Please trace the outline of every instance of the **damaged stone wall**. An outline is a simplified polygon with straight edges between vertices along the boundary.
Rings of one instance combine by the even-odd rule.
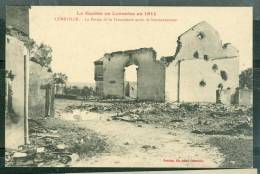
[[[7,102],[6,100],[5,130],[6,139],[5,140],[5,144],[7,148],[17,148],[17,146],[24,144],[24,121],[25,115],[24,111],[25,105],[25,59],[29,59],[29,53],[26,47],[23,42],[12,36],[6,35],[6,70],[14,78],[6,78],[6,89],[7,87],[6,96]],[[48,85],[52,77],[52,73],[48,72],[47,69],[42,67],[38,64],[29,60],[29,66],[26,68],[29,68],[29,87],[28,106],[29,118],[42,117],[47,115],[52,116],[54,113],[54,88]]]
[[[216,91],[216,102],[218,103],[227,104],[225,105],[236,104],[237,102],[237,95],[235,91],[235,94],[233,90],[232,92],[230,89],[220,89]]]
[[[8,111],[6,111],[5,120],[5,146],[8,148],[15,148],[19,145],[24,144],[24,85],[24,79],[25,75],[24,70],[24,59],[29,57],[29,54],[23,42],[19,40],[14,37],[6,35],[6,40],[6,71],[10,71],[13,76],[13,79],[6,79],[6,83],[7,83],[6,87],[8,88],[8,99],[6,104],[10,105],[8,107]]]
[[[95,76],[97,93],[106,98],[112,97],[117,98],[125,98],[125,90],[124,86],[125,80],[124,76],[125,67],[129,66],[134,64],[138,66],[137,71],[137,100],[165,101],[165,66],[161,62],[156,60],[156,52],[151,48],[140,48],[142,49],[132,50],[126,51],[114,52],[110,54],[105,54],[104,57],[95,62]]]
[[[252,106],[253,104],[253,91],[252,89],[248,89],[244,88],[245,89],[239,89],[238,94],[238,100],[240,105],[248,106]]]
[[[229,89],[230,92],[234,94],[236,89],[239,85],[238,77],[239,71],[238,67],[239,67],[238,61],[235,59],[221,59],[217,60],[214,60],[210,62],[206,62],[203,60],[193,60],[185,61],[181,62],[180,69],[180,101],[186,101],[191,102],[195,101],[200,102],[216,102],[216,90],[221,86],[223,86],[223,89]],[[223,79],[221,75],[221,71],[227,73],[227,80]],[[214,65],[218,65],[218,70],[213,70]]]
[[[50,108],[52,107],[48,107],[49,111],[46,113],[46,109],[43,109],[47,104],[51,106],[50,103],[53,103],[50,96],[51,94],[51,89],[44,92],[40,92],[41,90],[40,86],[44,83],[45,85],[45,78],[49,78],[50,73],[49,73],[41,68],[33,62],[29,61],[29,52],[28,48],[29,34],[29,6],[6,6],[6,60],[6,70],[12,78],[8,77],[6,79],[6,99],[5,132],[5,148],[14,148],[25,143],[25,128],[24,124],[25,118],[25,99],[27,99],[28,107],[29,117],[42,116],[48,113],[51,113]],[[29,96],[25,97],[25,79],[29,80],[28,86],[27,90],[29,90]],[[49,96],[47,99],[51,102],[45,102],[46,96]],[[26,71],[27,73],[29,68],[31,73],[25,74]],[[25,68],[26,64],[28,66]],[[46,93],[48,95],[43,95]]]
[[[29,118],[36,118],[48,116],[53,116],[54,112],[54,85],[51,85],[52,72],[48,72],[48,68],[44,67],[43,67],[39,64],[32,61],[30,61],[29,64],[29,74],[30,72],[29,81],[29,100],[28,98],[29,104]]]
[[[206,22],[201,22],[184,33],[179,37],[177,42],[178,44],[175,55],[174,54],[173,59],[167,62],[168,65],[166,69],[166,97],[168,101],[193,102],[216,102],[216,90],[220,89],[228,89],[231,93],[235,93],[235,89],[239,86],[239,69],[238,50],[233,47],[230,43],[222,44],[222,42],[217,31]]]
[[[156,52],[152,49],[144,48],[136,50],[117,52],[109,54],[105,54],[104,57],[95,62],[95,69],[96,91],[99,96],[125,98],[124,75],[124,68],[130,65],[134,64],[138,66],[137,71],[137,100],[147,100],[162,101],[166,98],[167,101],[189,102],[217,102],[216,90],[228,90],[230,98],[225,97],[225,102],[234,100],[230,97],[235,93],[236,89],[239,85],[239,67],[238,50],[229,43],[223,44],[217,31],[206,22],[201,22],[179,36],[177,41],[178,45],[174,56],[164,57],[159,61],[156,60]]]
[[[103,79],[104,81],[103,74],[103,61],[99,60],[101,61],[97,61],[93,64],[95,64],[95,73],[96,89],[96,95],[99,96],[103,96]]]
[[[6,32],[6,42],[5,47],[6,51],[5,60],[5,70],[10,75],[6,79],[6,99],[5,122],[5,148],[16,148],[20,145],[25,144],[24,133],[24,113],[25,103],[24,105],[25,97],[24,95],[25,91],[25,60],[29,58],[29,53],[24,43],[21,39],[28,37],[29,33],[29,15],[28,6],[6,6],[6,25],[8,29]]]
[[[29,34],[29,6],[6,6],[6,26],[12,26],[14,28],[19,30],[19,32],[21,32],[28,36]]]

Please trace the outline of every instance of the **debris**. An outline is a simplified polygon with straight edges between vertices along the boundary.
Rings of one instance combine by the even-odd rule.
[[[15,161],[15,165],[20,166],[28,166],[31,167],[29,166],[33,167],[35,164],[33,160],[31,159],[29,160],[17,160]]]
[[[78,154],[74,153],[68,157],[72,158],[71,159],[70,163],[73,163],[79,160],[79,158],[80,158]]]
[[[64,150],[66,146],[65,144],[59,144],[55,147],[57,147],[57,149],[62,150]]]
[[[169,121],[171,122],[185,122],[181,119],[173,119],[171,120]]]
[[[43,153],[45,149],[44,147],[40,147],[36,149],[36,152],[39,153]]]
[[[48,130],[52,133],[57,134],[59,132],[56,130]]]
[[[12,159],[12,154],[10,152],[6,152],[5,155],[5,162],[10,162]]]
[[[130,122],[136,124],[137,127],[141,127],[145,124],[153,124],[155,128],[164,128],[173,129],[167,134],[177,136],[174,130],[178,128],[185,129],[196,134],[223,135],[237,135],[241,134],[248,135],[252,135],[252,125],[253,127],[252,115],[253,111],[251,107],[245,106],[229,105],[206,103],[163,103],[141,102],[118,102],[114,101],[114,103],[89,103],[77,105],[72,105],[65,108],[63,112],[71,113],[76,120],[81,120],[80,116],[74,112],[75,109],[86,112],[107,113],[111,113],[112,117],[105,120],[110,121],[114,120]],[[16,151],[6,152],[6,166],[22,166],[26,164],[30,166],[66,166],[81,158],[86,158],[94,156],[98,153],[106,152],[108,146],[103,136],[102,139],[94,133],[90,133],[90,131],[76,126],[69,122],[64,122],[63,120],[52,118],[47,119],[29,120],[29,131],[32,144],[20,146]],[[152,145],[144,145],[140,147],[145,150],[150,150],[158,148]],[[130,145],[132,140],[125,140],[124,146]],[[181,141],[173,137],[175,142]]]
[[[66,155],[61,157],[60,157],[59,161],[64,164],[66,164],[70,162],[71,161],[71,157]]]
[[[41,167],[67,167],[66,164],[63,163],[59,161],[52,160],[52,161],[41,163],[40,163],[36,166]]]
[[[106,107],[114,108],[110,110],[122,111],[112,117],[113,120],[117,120],[137,123],[139,126],[139,122],[150,124],[155,124],[155,128],[161,127],[172,128],[179,128],[190,129],[192,128],[191,132],[199,134],[212,134],[222,135],[239,134],[241,133],[247,135],[252,134],[252,108],[244,106],[231,105],[227,105],[211,103],[147,103],[120,103],[112,104]],[[244,123],[247,122],[248,124]]]
[[[53,134],[43,133],[39,133],[35,134],[33,133],[30,135],[34,136],[48,138],[59,138],[61,137],[57,134]]]
[[[27,153],[17,152],[16,151],[13,155],[13,158],[17,158],[26,157],[27,155]]]
[[[234,165],[236,162],[234,161],[230,161],[230,163]]]
[[[33,130],[37,130],[37,126],[39,128],[37,132],[29,130],[30,136],[30,144],[21,146],[15,151],[5,151],[5,165],[9,167],[15,166],[17,167],[21,166],[40,167],[66,167],[80,158],[79,156],[84,157],[90,157],[96,155],[96,154],[105,152],[109,148],[106,143],[104,138],[89,130],[83,128],[77,127],[72,123],[58,119],[54,118],[48,118],[35,121],[30,120],[30,123],[34,123],[28,127]],[[40,126],[47,126],[43,128],[39,127]],[[34,124],[38,122],[43,124]],[[81,140],[81,144],[79,143]]]
[[[83,120],[82,119],[80,115],[73,115],[74,120],[81,121],[79,120]]]
[[[149,145],[143,145],[142,148],[147,149],[152,147]]]
[[[144,146],[140,147],[146,150],[152,149],[156,149],[156,146],[146,145],[142,145]]]

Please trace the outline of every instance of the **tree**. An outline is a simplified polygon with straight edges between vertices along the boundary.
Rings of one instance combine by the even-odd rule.
[[[66,84],[68,79],[68,76],[66,74],[60,73],[54,73],[53,76],[53,82],[56,84]]]
[[[51,47],[47,45],[42,43],[39,45],[38,45],[34,42],[36,41],[30,40],[27,46],[28,47],[30,52],[30,56],[31,60],[35,62],[40,64],[41,66],[46,67],[50,67],[50,66],[52,59],[52,49]]]
[[[89,96],[90,94],[90,92],[89,87],[85,86],[84,86],[81,91],[81,94],[84,96]]]
[[[79,96],[81,96],[81,89],[77,86],[72,86],[72,90],[71,91],[72,95]]]
[[[31,55],[33,52],[33,51],[37,46],[36,42],[32,39],[30,38],[29,37],[25,43],[25,47],[26,46],[30,53]]]
[[[249,68],[245,70],[240,73],[239,78],[239,87],[242,88],[246,87],[246,85],[249,89],[253,89],[253,69],[251,68]]]
[[[90,97],[88,96],[93,96],[94,94],[94,89],[91,87],[85,86],[82,88],[82,92],[81,92],[83,96]]]

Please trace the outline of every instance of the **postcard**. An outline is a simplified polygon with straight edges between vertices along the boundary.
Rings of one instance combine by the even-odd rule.
[[[253,163],[253,100],[252,79],[253,75],[252,62],[252,7],[158,7],[124,6],[6,6],[6,64],[5,149],[5,167],[150,167],[193,168],[253,168]]]

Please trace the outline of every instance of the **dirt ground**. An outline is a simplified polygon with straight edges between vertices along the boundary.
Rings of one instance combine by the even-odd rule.
[[[83,166],[100,167],[232,167],[247,167],[253,164],[251,159],[246,159],[252,157],[252,153],[250,148],[252,140],[250,123],[250,108],[233,108],[222,106],[212,106],[207,104],[200,106],[195,105],[171,106],[169,111],[169,106],[164,106],[168,104],[160,104],[140,103],[142,104],[128,103],[90,102],[77,101],[77,103],[64,100],[57,100],[56,103],[57,118],[72,121],[80,127],[88,129],[107,138],[107,142],[110,148],[109,152],[104,153],[96,157],[81,159],[70,165],[77,167]],[[226,145],[226,150],[220,145],[216,143],[216,139],[226,140],[222,143],[227,143],[232,142],[237,143],[237,138],[240,142],[247,142],[243,146],[247,146],[243,161],[239,161],[239,159],[232,157],[232,152],[228,152],[230,147]],[[210,113],[204,108],[217,107]],[[209,113],[211,117],[204,119]],[[204,114],[201,110],[206,110]],[[237,118],[233,118],[234,114]],[[217,122],[219,124],[211,124]]]
[[[108,121],[104,119],[99,120],[95,120],[80,122],[79,125],[95,131],[97,133],[108,137],[109,142],[112,146],[110,153],[107,153],[97,158],[82,160],[72,165],[75,166],[101,166],[110,167],[108,166],[117,167],[167,167],[217,167],[221,162],[223,160],[221,155],[216,148],[210,148],[209,144],[205,143],[205,139],[201,136],[194,137],[190,134],[184,131],[176,130],[171,130],[163,128],[159,128],[149,125],[133,125],[135,124],[119,121]]]
[[[190,103],[149,103],[145,102],[141,103],[120,101],[85,101],[75,100],[55,99],[55,118],[48,117],[36,120],[29,119],[30,139],[31,145],[22,146],[17,150],[11,150],[6,152],[6,166],[70,167],[186,167],[201,168],[221,167],[225,168],[252,167],[252,156],[253,152],[252,143],[252,108],[240,106],[229,106],[212,104],[206,103],[202,104]]]

